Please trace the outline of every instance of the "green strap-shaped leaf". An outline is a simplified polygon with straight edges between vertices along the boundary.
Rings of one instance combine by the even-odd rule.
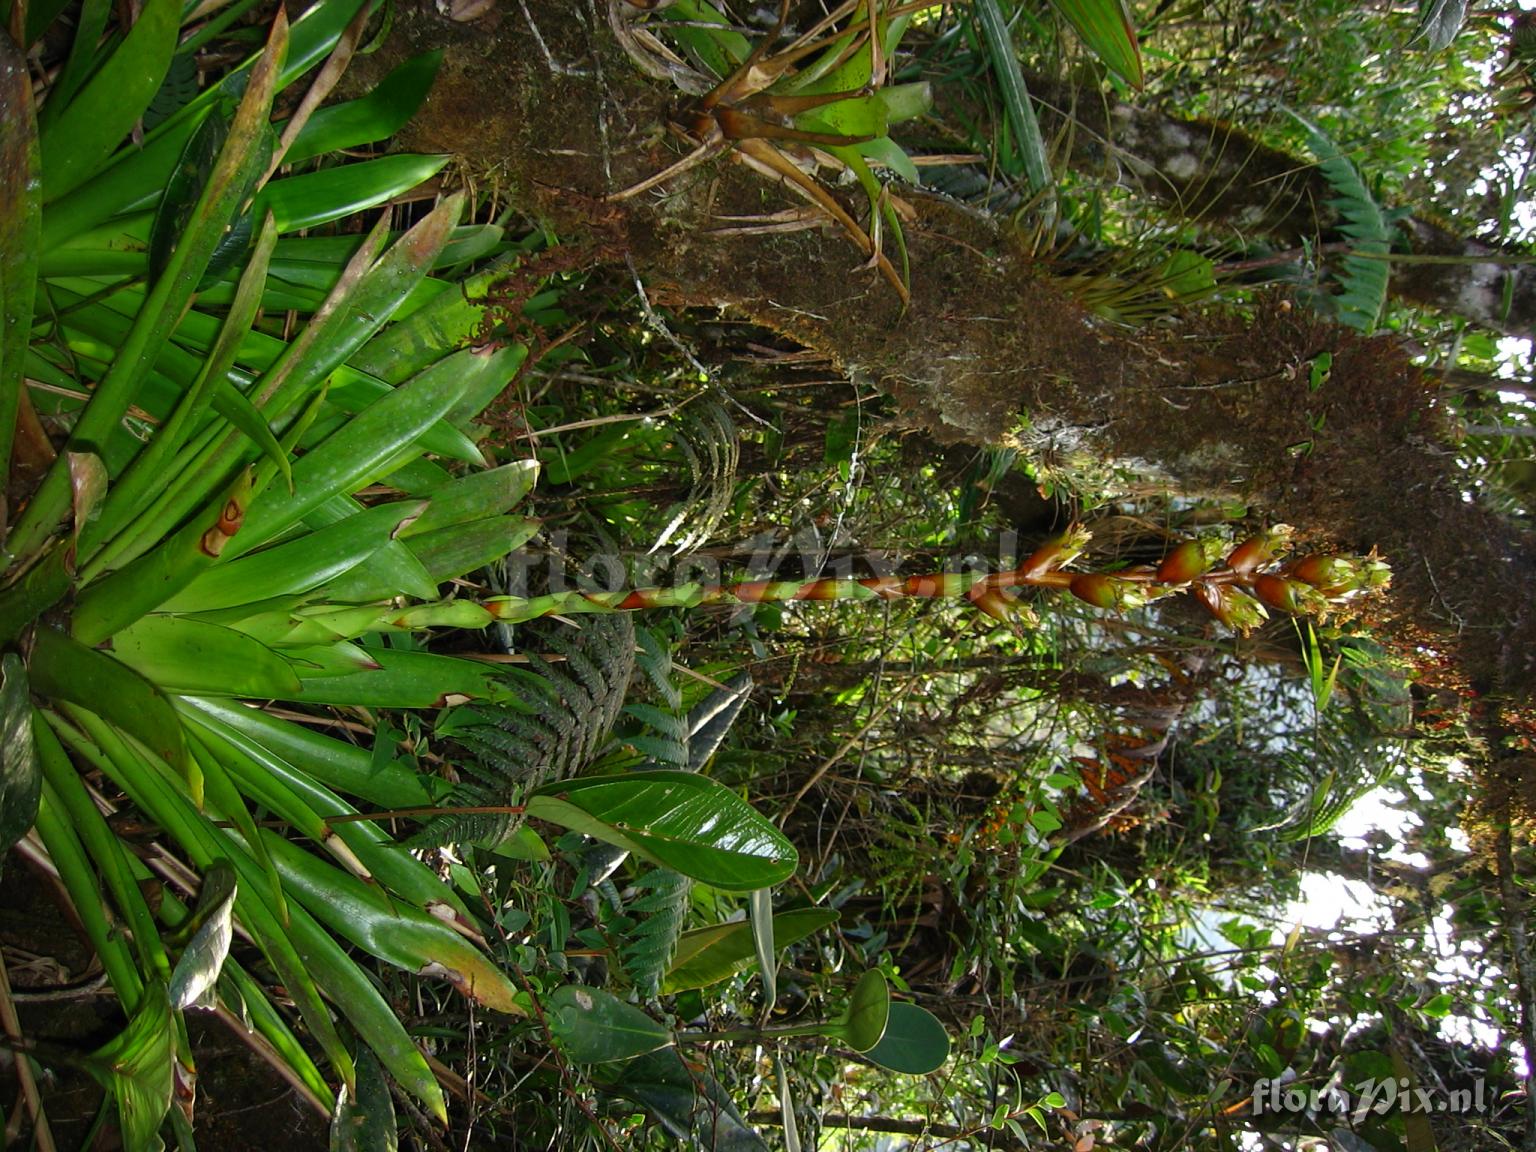
[[[434,586],[486,567],[509,555],[533,537],[540,527],[539,522],[516,516],[495,516],[454,526],[410,539],[407,545]],[[395,588],[368,564],[356,568],[328,588],[328,595],[337,600],[355,602],[382,599],[396,594]],[[484,622],[489,623],[488,612]]]
[[[149,238],[148,275],[151,283],[163,273],[180,238],[190,222],[203,188],[211,177],[221,149],[227,136],[228,126],[223,117],[211,116],[203,121],[187,143],[157,206]]]
[[[190,775],[192,768],[181,723],[170,703],[155,685],[120,661],[84,645],[50,626],[40,626],[35,633],[31,666],[32,688],[43,696],[72,702],[99,716],[138,739],[169,764]]]
[[[425,97],[441,65],[442,53],[438,51],[418,55],[396,68],[360,98],[322,108],[315,112],[301,130],[284,157],[285,164],[295,164],[314,157],[383,140],[395,134],[416,111]]]
[[[43,162],[43,200],[52,202],[85,182],[108,158],[128,134],[161,85],[175,49],[181,14],[180,0],[147,0],[134,26],[109,59],[47,127],[40,140]]]
[[[687,931],[679,939],[672,965],[663,982],[662,991],[667,994],[707,986],[729,978],[750,965],[755,958],[754,937],[751,926],[747,921],[734,921]],[[839,915],[836,910],[818,907],[792,910],[776,914],[773,919],[775,944],[780,948],[787,947],[838,921]]]
[[[339,954],[340,948],[298,909],[289,906],[268,887],[261,865],[229,832],[214,825],[192,801],[180,780],[161,762],[140,756],[95,714],[71,707],[67,711],[80,732],[58,723],[58,733],[74,751],[110,777],[148,817],[165,830],[193,865],[207,870],[220,860],[230,860],[237,872],[236,916],[270,963],[334,1068],[345,1078],[351,1075],[350,1056],[341,1042],[317,985],[324,986],[328,997],[353,991],[354,975],[373,993],[362,974],[339,969],[321,954],[327,945]],[[388,1026],[381,1023],[380,1038],[389,1039]],[[389,1023],[404,1034],[391,1014]],[[320,984],[323,975],[331,985]]]
[[[1133,87],[1139,89],[1144,85],[1142,63],[1133,20],[1125,0],[1052,0],[1053,6],[1073,27],[1085,45],[1107,68]]]
[[[374,208],[404,194],[439,172],[451,157],[441,155],[400,154],[271,181],[257,197],[252,210],[258,214],[270,212],[283,233],[315,227]]]
[[[233,913],[237,888],[236,872],[228,863],[220,862],[205,872],[196,906],[181,931],[190,933],[171,975],[168,992],[172,1007],[179,1010],[207,1001],[218,980],[233,938]]]
[[[240,524],[248,504],[252,483],[252,472],[246,468],[226,491],[195,515],[175,533],[121,569],[89,584],[80,594],[70,623],[75,637],[87,644],[97,644],[167,601],[212,566]]]
[[[88,1057],[86,1066],[115,1099],[124,1148],[149,1150],[161,1147],[157,1133],[173,1102],[177,1040],[177,1031],[165,984],[158,980],[149,984],[126,1029]]]
[[[379,959],[416,974],[444,979],[479,1004],[500,1012],[520,1015],[525,1012],[515,986],[488,957],[445,922],[398,900],[392,900],[376,888],[269,831],[263,838],[289,892],[319,921]]]
[[[327,826],[328,817],[356,815],[356,809],[313,779],[308,761],[296,765],[191,709],[182,713],[226,767],[244,795],[274,813],[339,857],[329,842],[332,836],[344,844],[346,850],[383,889],[437,915],[470,927],[474,924],[463,901],[434,871],[397,844],[372,821],[349,819]]]
[[[659,770],[554,782],[538,789],[527,801],[528,816],[545,819],[627,849],[646,860],[724,890],[745,891],[774,886],[792,875],[798,862],[796,850],[784,835],[735,793],[703,775],[681,771]]]
[[[235,556],[267,541],[302,520],[335,496],[351,494],[384,472],[451,408],[476,377],[499,370],[497,350],[465,350],[430,368],[405,385],[376,402],[295,463],[293,468],[294,492],[286,494],[266,493],[253,509],[231,551]]]
[[[400,536],[405,539],[486,517],[508,513],[531,491],[538,477],[539,465],[536,460],[524,460],[485,470],[472,472],[426,491],[411,491],[410,495],[427,496],[431,502],[420,516],[401,529]]]
[[[293,697],[302,687],[289,662],[252,638],[235,630],[198,620],[166,615],[148,615],[113,635],[112,648],[115,657],[169,692],[192,691],[207,695],[225,695],[260,699]]]
[[[303,684],[298,700],[320,704],[382,708],[435,708],[477,699],[498,699],[506,693],[502,677],[494,668],[472,661],[433,653],[404,650],[377,650],[369,653],[378,667],[344,676],[326,675],[311,678],[303,666],[295,667]]]
[[[1012,130],[1015,153],[1028,181],[1029,190],[1033,196],[1047,194],[1055,187],[1045,144],[999,0],[974,0],[973,10],[994,76],[1002,93],[1008,122]]]
[[[189,227],[165,271],[144,302],[130,332],[75,425],[69,445],[75,450],[95,450],[107,443],[178,322],[228,224],[265,167],[264,143],[271,135],[267,122],[274,88],[275,73],[286,46],[286,22],[280,11],[274,20],[266,53],[252,75],[221,155]],[[17,526],[10,545],[15,553],[26,557],[35,551],[65,515],[69,502],[69,481],[66,467],[55,464]]]
[[[215,732],[238,735],[286,762],[301,766],[304,772],[333,790],[387,809],[428,806],[440,800],[414,771],[398,766],[377,766],[366,749],[329,737],[296,724],[226,700],[205,699],[179,696],[178,704]]]
[[[164,603],[166,611],[201,612],[259,602],[268,598],[307,592],[332,580],[369,559],[391,539],[402,523],[424,508],[424,501],[384,504],[360,512],[326,528],[233,561],[213,566]]]
[[[202,359],[198,374],[187,388],[174,413],[113,486],[98,519],[82,531],[82,556],[87,562],[98,541],[108,541],[142,511],[154,491],[164,483],[165,470],[200,423],[220,384],[227,385],[227,375],[256,316],[272,250],[276,241],[275,227],[269,220],[265,222],[227,314],[211,347]],[[291,483],[286,454],[278,450],[281,474]],[[263,421],[258,432],[247,432],[258,444],[261,431],[272,436]],[[89,563],[82,563],[82,574],[88,578],[96,574]]]
[[[41,224],[41,194],[36,176],[39,163],[31,80],[25,60],[8,36],[0,36],[0,461],[9,462],[33,314]],[[0,516],[0,534],[5,528]]]

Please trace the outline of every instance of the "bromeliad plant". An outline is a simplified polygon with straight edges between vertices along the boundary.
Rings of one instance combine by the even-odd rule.
[[[206,1003],[243,1026],[302,1096],[334,1116],[338,1141],[363,1139],[390,1109],[376,1071],[446,1120],[444,1089],[368,970],[377,962],[447,983],[490,1011],[521,1015],[530,1001],[488,956],[478,911],[373,820],[337,820],[368,808],[431,805],[447,789],[385,735],[339,740],[332,707],[376,711],[512,698],[515,690],[491,665],[428,653],[413,637],[464,618],[440,588],[516,548],[535,528],[514,513],[538,466],[486,460],[474,421],[526,358],[522,344],[487,339],[486,285],[516,257],[496,227],[458,227],[464,201],[449,196],[401,235],[381,222],[364,236],[292,236],[404,195],[443,165],[444,157],[387,157],[336,168],[313,160],[389,136],[424,96],[436,59],[411,61],[362,99],[317,111],[365,30],[374,5],[358,0],[321,0],[291,27],[279,12],[264,50],[216,86],[176,106],[177,76],[212,29],[182,29],[175,0],[151,0],[125,36],[100,40],[108,5],[87,4],[68,60],[37,109],[21,52],[0,34],[0,310],[0,428],[15,436],[13,488],[26,498],[6,536],[0,622],[4,667],[0,832],[59,883],[129,1020],[123,1035],[84,1061],[114,1101],[125,1147],[154,1148],[167,1121],[181,1146],[192,1147],[193,1066],[182,1011]],[[729,847],[730,834],[757,835],[742,874],[761,887],[793,870],[793,849],[733,795],[697,776],[652,787],[639,809],[678,842]],[[109,818],[128,805],[162,833],[150,851],[129,850]],[[586,821],[613,796],[599,786],[548,815]],[[287,121],[272,123],[277,95],[321,66]],[[440,273],[470,260],[489,266],[462,284]],[[729,810],[733,829],[706,835],[696,823]],[[158,120],[139,147],[122,141],[152,111]],[[399,608],[383,630],[366,628],[386,603]],[[142,894],[153,878],[167,885],[157,909]],[[33,1124],[47,1125],[34,1093]]]
[[[905,151],[889,137],[890,126],[922,116],[932,101],[927,83],[889,84],[889,65],[914,14],[929,5],[874,0],[843,3],[783,49],[773,48],[788,19],[789,0],[781,0],[775,27],[753,45],[707,0],[679,0],[661,8],[654,26],[676,41],[690,59],[685,62],[644,26],[619,25],[630,57],[647,73],[669,79],[696,98],[672,126],[696,147],[683,159],[614,196],[621,200],[652,189],[725,152],[809,202],[811,218],[786,219],[781,216],[756,222],[765,228],[808,227],[827,221],[839,228],[906,302],[909,279],[900,202],[874,174],[872,162],[915,184],[918,172]],[[814,175],[820,165],[850,171],[868,196],[871,226],[859,224]],[[882,232],[889,231],[900,251],[901,272],[883,252]]]

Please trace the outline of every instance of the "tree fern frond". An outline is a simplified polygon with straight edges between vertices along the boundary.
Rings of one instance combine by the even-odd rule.
[[[469,709],[472,719],[454,737],[466,755],[459,760],[461,780],[449,797],[448,808],[509,804],[522,789],[579,772],[597,755],[621,711],[636,659],[633,620],[626,614],[587,616],[581,629],[550,633],[544,643],[555,659],[534,656],[527,668],[506,678],[516,704],[480,702]],[[450,811],[430,822],[415,838],[418,843],[443,843],[459,840],[497,840],[508,834],[514,818],[497,814],[457,814]]]

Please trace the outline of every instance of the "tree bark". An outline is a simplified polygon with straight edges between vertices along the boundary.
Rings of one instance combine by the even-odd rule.
[[[914,419],[944,442],[1016,443],[1046,466],[1120,463],[1186,494],[1238,494],[1299,527],[1314,544],[1363,551],[1377,545],[1394,564],[1396,615],[1405,637],[1414,628],[1455,646],[1476,686],[1528,695],[1536,681],[1536,613],[1531,612],[1532,543],[1502,520],[1464,499],[1433,396],[1395,342],[1340,330],[1276,294],[1250,311],[1193,313],[1157,330],[1124,329],[1090,313],[1010,226],[944,198],[903,191],[914,213],[906,228],[912,271],[909,309],[840,235],[816,230],[764,235],[717,235],[721,216],[771,212],[796,202],[784,189],[726,159],[701,165],[647,194],[617,203],[605,197],[661,170],[680,154],[663,127],[680,94],[640,74],[618,48],[600,0],[528,4],[539,33],[509,4],[474,26],[450,24],[434,12],[403,9],[385,49],[355,64],[352,84],[373,82],[390,66],[429,47],[445,49],[445,65],[423,110],[399,139],[405,148],[453,153],[479,181],[543,218],[583,261],[632,268],[654,304],[724,310],[767,326],[897,397]],[[1310,364],[1324,352],[1333,356],[1325,386],[1309,391]]]
[[[1071,141],[1070,163],[1080,170],[1101,173],[1139,191],[1188,221],[1248,238],[1264,235],[1287,249],[1308,241],[1326,244],[1344,241],[1332,192],[1313,161],[1266,146],[1239,127],[1219,121],[1187,120],[1153,109],[1066,89],[1038,78],[1030,83],[1041,100],[1046,134]],[[1536,268],[1527,255],[1455,233],[1441,223],[1411,215],[1399,222],[1395,248],[1406,258],[1391,265],[1390,291],[1410,303],[1463,317],[1490,330],[1517,337],[1536,338]]]

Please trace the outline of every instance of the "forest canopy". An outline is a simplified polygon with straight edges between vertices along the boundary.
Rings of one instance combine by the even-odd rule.
[[[1526,931],[1536,756],[1532,159],[1536,17],[1494,5],[1176,0],[477,0],[80,4],[0,4],[0,423],[10,464],[0,607],[0,829],[5,835],[0,1024],[16,1057],[9,1131],[41,1148],[91,1145],[93,1124],[114,1124],[126,1148],[267,1145],[279,1124],[296,1147],[1111,1148],[1535,1148],[1536,965]],[[250,1132],[246,1102],[277,1098],[272,1131]]]

